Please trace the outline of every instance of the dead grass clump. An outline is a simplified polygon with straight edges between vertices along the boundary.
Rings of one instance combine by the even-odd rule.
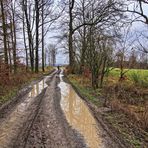
[[[0,84],[7,84],[9,79],[10,71],[9,70],[9,66],[5,64],[2,62],[0,64]]]
[[[10,70],[5,64],[1,63],[0,64],[0,105],[5,102],[10,98],[14,96],[15,95],[17,90],[21,88],[20,87],[28,82],[34,78],[38,76],[38,74],[34,74],[30,72],[26,72],[26,70],[25,66],[18,66],[17,73],[16,73],[11,72],[10,74]]]
[[[143,113],[142,114],[140,118],[142,119],[140,120],[142,125],[146,130],[148,133],[148,102],[146,102]]]
[[[134,106],[133,106],[126,104],[121,103],[118,99],[114,99],[110,102],[111,110],[114,111],[118,112],[120,111],[127,115],[131,120],[132,121],[138,125],[143,129],[147,131],[148,131],[148,104],[145,104],[144,108],[143,106],[141,110],[142,111],[138,111],[138,108],[140,107]]]

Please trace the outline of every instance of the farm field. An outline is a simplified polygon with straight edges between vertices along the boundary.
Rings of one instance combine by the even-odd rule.
[[[124,69],[124,71],[127,71],[126,76],[128,76],[130,79],[132,76],[132,74],[136,74],[140,76],[142,78],[147,78],[148,76],[148,70],[144,69]],[[119,77],[120,73],[120,69],[119,68],[115,68],[108,73],[113,76]]]
[[[136,84],[144,87],[148,87],[148,70],[142,69],[124,69],[124,71],[126,71],[125,75],[126,79]],[[120,69],[119,68],[115,68],[111,70],[108,75],[116,78],[119,78],[120,73]]]

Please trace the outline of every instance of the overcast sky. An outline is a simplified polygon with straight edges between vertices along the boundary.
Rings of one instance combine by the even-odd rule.
[[[56,46],[58,50],[56,58],[56,64],[68,64],[68,54],[65,54],[65,52],[60,43],[59,44],[59,39],[54,36],[59,36],[63,34],[62,30],[57,30],[51,29],[48,33],[46,37],[46,41],[45,39],[46,45],[46,49],[48,45],[48,44],[52,44],[56,45]],[[132,27],[132,31],[136,33],[136,31],[140,31],[146,29],[148,30],[148,26],[147,25],[143,25],[145,24],[140,22],[137,22],[133,23]],[[143,6],[144,10],[144,14],[147,14],[148,17],[148,10],[147,6]],[[21,39],[19,44],[18,42],[18,44],[22,46],[22,41]],[[59,24],[58,22],[54,25],[58,25]],[[129,8],[131,8],[134,6],[129,6]],[[129,15],[130,17],[130,14]]]

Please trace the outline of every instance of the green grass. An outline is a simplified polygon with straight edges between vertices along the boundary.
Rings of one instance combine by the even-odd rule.
[[[126,74],[125,74],[128,79],[132,82],[136,84],[144,87],[148,87],[148,70],[138,69],[124,69],[124,71],[127,71]],[[109,76],[118,77],[120,76],[120,70],[119,68],[115,68],[109,72]]]
[[[128,72],[126,74],[126,76],[131,77],[129,76],[133,73],[137,73],[143,77],[148,77],[148,70],[140,69],[125,69],[123,70]],[[115,68],[109,72],[109,75],[115,76],[119,77],[120,75],[120,69],[119,68]],[[127,70],[128,70],[129,71],[127,71]]]

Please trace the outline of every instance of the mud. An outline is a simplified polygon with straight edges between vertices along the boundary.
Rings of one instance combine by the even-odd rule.
[[[78,96],[70,85],[70,89],[73,95],[63,100],[63,94],[68,96],[67,91],[61,88],[66,86],[60,86],[61,82],[60,81],[59,74],[57,71],[55,72],[30,86],[29,92],[23,93],[16,104],[14,101],[12,110],[9,106],[2,119],[0,117],[0,148],[36,148],[44,148],[42,147],[51,148],[84,148],[88,147],[93,148],[107,148],[112,147],[116,148],[116,146],[112,144],[112,140],[110,138],[100,125],[99,126],[95,119],[87,106]],[[74,106],[68,108],[66,104],[70,104],[71,101],[75,101]]]
[[[68,147],[75,148],[86,147],[85,142],[84,144],[83,138],[77,131],[71,128],[68,124],[65,117],[64,117],[61,109],[60,108],[60,90],[57,86],[59,79],[56,72],[52,76],[48,76],[44,78],[44,79],[33,85],[31,91],[23,96],[20,103],[16,104],[11,112],[5,113],[6,117],[1,118],[0,123],[0,148],[9,148],[14,147],[21,148],[38,147],[65,148],[70,148]]]
[[[1,117],[0,124],[0,147],[12,147],[15,142],[15,141],[19,140],[17,138],[17,136],[22,129],[24,128],[24,124],[27,124],[29,118],[31,114],[35,113],[36,106],[33,108],[34,105],[37,99],[38,101],[41,97],[42,99],[42,93],[41,93],[47,86],[45,82],[48,77],[45,77],[45,78],[38,82],[33,85],[31,91],[27,93],[21,98],[21,102],[17,104],[16,102],[16,105],[13,110],[8,110],[7,116],[2,118]]]
[[[86,96],[83,96],[77,88],[64,76],[64,81],[72,86],[72,87],[78,95],[85,103],[89,108],[93,116],[96,120],[97,122],[97,126],[101,132],[102,133],[102,137],[104,137],[103,140],[106,144],[106,147],[109,148],[126,148],[130,146],[127,146],[127,143],[125,143],[124,138],[121,137],[119,133],[118,135],[117,132],[112,128],[110,124],[109,124],[103,119],[104,113],[105,110],[107,112],[111,110],[108,108],[99,108],[97,107],[87,99],[86,100]]]
[[[83,139],[80,134],[79,134],[69,126],[66,120],[61,111],[59,101],[60,103],[60,90],[57,86],[57,81],[58,83],[59,78],[55,76],[46,91],[41,106],[39,113],[30,132],[27,143],[25,147],[40,147],[59,148],[82,148],[87,146],[84,143]]]

